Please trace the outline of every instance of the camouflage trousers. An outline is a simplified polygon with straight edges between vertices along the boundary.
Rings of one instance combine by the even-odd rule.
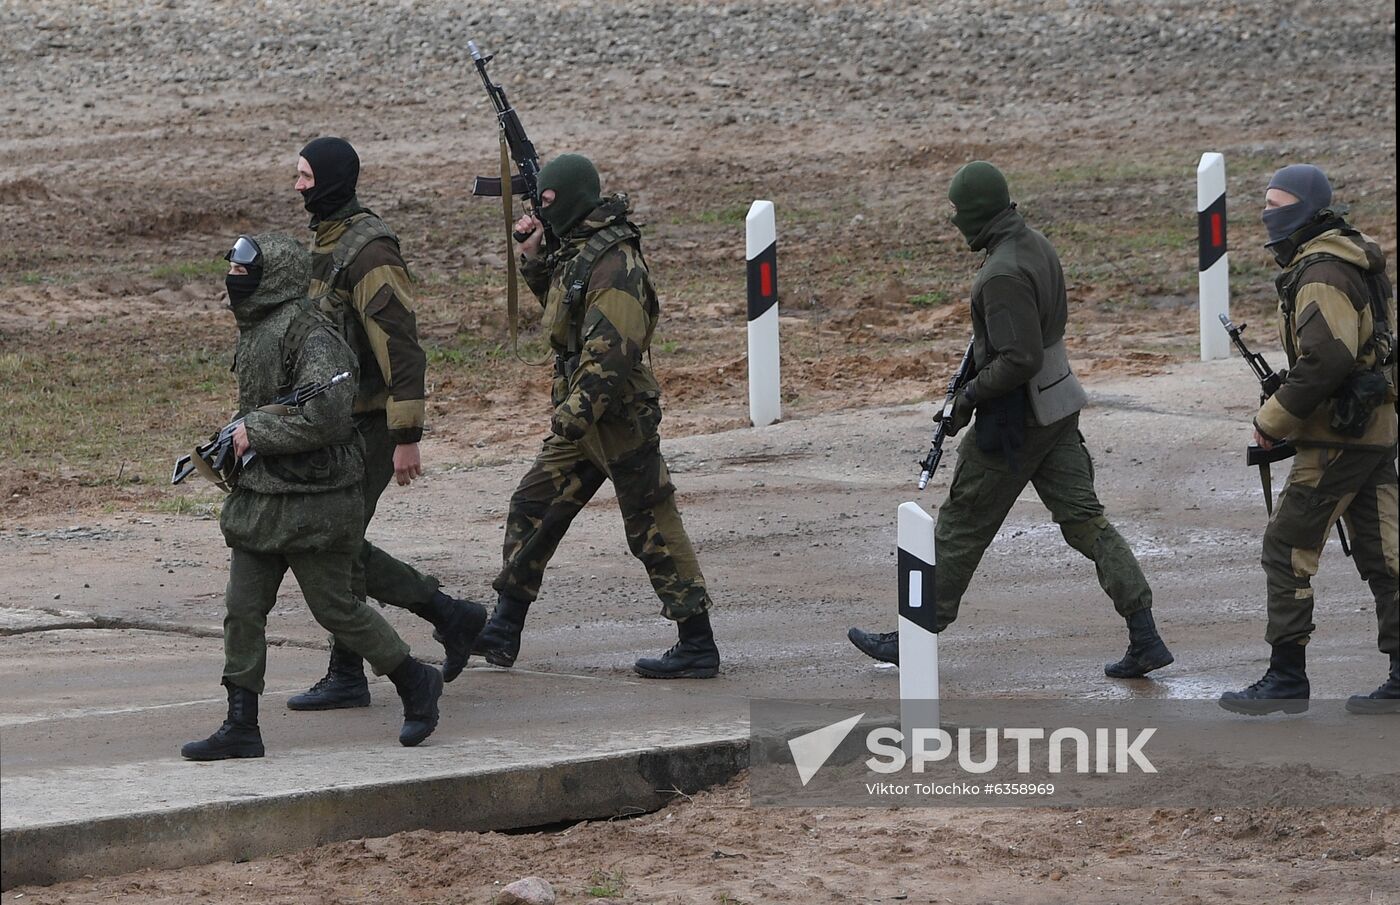
[[[1349,534],[1355,567],[1374,595],[1378,624],[1378,648],[1386,654],[1400,653],[1400,582],[1397,578],[1398,541],[1397,536],[1397,480],[1396,452],[1299,448],[1278,505],[1264,533],[1262,563],[1266,575],[1268,598],[1267,640],[1270,644],[1306,642],[1315,628],[1313,621],[1314,597],[1311,581],[1333,524],[1342,518]]]
[[[1017,454],[1016,472],[1000,454],[980,451],[970,428],[959,446],[959,457],[947,501],[939,508],[935,529],[935,597],[939,626],[943,627],[955,620],[961,600],[984,553],[1024,488],[1031,483],[1070,546],[1094,562],[1099,583],[1111,599],[1118,613],[1124,616],[1152,606],[1152,592],[1128,544],[1104,516],[1104,508],[1095,494],[1093,464],[1078,427],[1078,413],[1047,426],[1027,425],[1024,447]]]
[[[607,479],[612,479],[631,552],[642,564],[661,603],[662,616],[678,621],[709,610],[710,601],[697,559],[675,503],[673,485],[658,444],[659,405],[653,400],[641,400],[618,414],[609,413],[576,444],[551,434],[511,498],[503,549],[503,567],[492,587],[501,594],[530,603],[537,598],[544,571],[572,521]]]
[[[426,618],[428,603],[441,585],[436,578],[423,574],[365,539],[356,562],[353,585],[355,594],[359,599],[372,598],[382,603],[405,609]],[[375,513],[378,500],[394,476],[393,459],[395,444],[390,440],[384,411],[376,411],[355,415],[355,424],[365,446],[365,475],[362,487],[364,502],[364,526],[368,527]]]
[[[385,674],[403,662],[410,649],[378,612],[353,596],[351,588],[353,552],[262,553],[232,548],[224,624],[225,667],[223,677],[230,684],[262,694],[266,664],[265,622],[276,601],[278,590],[288,568],[292,571],[315,620],[341,643],[366,659],[377,674]]]

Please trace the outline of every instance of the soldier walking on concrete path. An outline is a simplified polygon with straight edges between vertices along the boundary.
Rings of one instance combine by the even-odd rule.
[[[516,659],[527,610],[537,597],[543,573],[573,519],[607,479],[613,483],[631,551],[644,565],[667,618],[677,622],[679,641],[660,657],[637,659],[634,671],[650,678],[707,678],[717,675],[720,660],[709,620],[710,597],[674,499],[675,490],[660,450],[660,390],[646,359],[659,315],[659,307],[625,195],[601,196],[599,175],[591,162],[580,155],[564,154],[544,166],[539,176],[543,218],[559,245],[544,249],[544,224],[532,214],[521,218],[513,228],[521,236],[521,274],[544,306],[543,323],[555,354],[550,435],[511,498],[503,551],[504,566],[492,585],[500,598],[474,649],[496,666],[511,666]]]
[[[1274,256],[1283,271],[1276,280],[1281,318],[1280,334],[1290,366],[1280,387],[1262,406],[1253,420],[1256,442],[1266,450],[1288,440],[1297,450],[1280,502],[1264,531],[1262,561],[1267,583],[1267,641],[1271,646],[1270,665],[1263,678],[1243,690],[1223,693],[1219,704],[1230,711],[1251,714],[1306,711],[1310,694],[1304,651],[1313,631],[1314,592],[1310,584],[1333,524],[1344,519],[1356,568],[1374,596],[1378,625],[1378,648],[1389,657],[1389,678],[1371,693],[1352,696],[1345,707],[1353,713],[1400,713],[1400,612],[1397,527],[1396,307],[1381,248],[1345,221],[1345,208],[1333,205],[1331,183],[1318,167],[1299,164],[1278,169],[1267,186],[1263,217]]]
[[[239,332],[235,363],[239,389],[238,413],[244,420],[233,435],[235,456],[255,455],[236,475],[220,514],[220,526],[231,552],[224,627],[225,664],[223,680],[228,696],[228,718],[211,737],[183,745],[182,756],[194,760],[260,757],[265,753],[257,719],[266,663],[266,621],[285,573],[291,569],[316,620],[397,687],[405,709],[400,741],[405,747],[420,744],[437,726],[443,682],[437,670],[412,658],[407,645],[386,621],[352,593],[352,569],[362,541],[362,454],[350,416],[353,386],[347,381],[295,407],[268,405],[291,390],[328,382],[332,376],[355,369],[354,355],[333,326],[304,295],[310,270],[307,251],[286,236],[244,237],[229,251],[230,271],[225,283]]]
[[[387,224],[359,202],[356,193],[360,163],[355,150],[343,138],[318,138],[304,147],[297,162],[296,189],[302,194],[314,231],[310,296],[338,326],[357,355],[360,378],[354,405],[354,421],[365,447],[363,527],[367,528],[391,477],[404,487],[422,474],[419,446],[425,419],[425,354],[418,340],[413,300],[412,279],[400,253],[398,240]],[[437,581],[365,540],[356,564],[355,594],[408,610],[432,624],[444,648],[443,679],[451,683],[465,667],[474,640],[487,618],[483,605],[455,599],[442,592]],[[362,659],[347,645],[333,640],[327,674],[306,692],[288,699],[289,709],[315,710],[368,706],[370,697]]]
[[[973,285],[971,302],[975,374],[955,402],[949,434],[955,434],[975,418],[974,431],[962,441],[947,501],[939,508],[935,530],[935,600],[938,632],[953,622],[977,565],[1025,486],[1031,483],[1070,545],[1095,563],[1099,583],[1128,624],[1129,644],[1123,658],[1104,667],[1109,677],[1135,679],[1174,661],[1153,623],[1151,591],[1131,548],[1106,518],[1094,487],[1093,465],[1077,422],[1086,397],[1071,369],[1063,340],[1067,318],[1067,298],[1060,261],[1046,237],[1030,227],[1012,202],[1004,175],[989,162],[975,161],[958,170],[948,193],[955,210],[952,220],[973,249],[987,254]],[[847,637],[865,654],[886,662],[898,663],[898,632],[874,633],[852,627]]]

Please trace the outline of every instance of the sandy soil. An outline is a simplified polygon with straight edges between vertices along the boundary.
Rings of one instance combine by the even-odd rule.
[[[170,457],[226,414],[233,387],[217,379],[169,392],[192,356],[218,359],[231,344],[232,324],[207,265],[239,231],[300,231],[305,219],[290,183],[296,148],[317,133],[349,135],[365,160],[362,197],[398,228],[421,283],[421,332],[433,350],[430,465],[504,462],[536,443],[546,378],[505,355],[499,210],[466,194],[471,176],[496,166],[494,125],[462,46],[472,36],[502,55],[496,66],[542,151],[580,150],[598,159],[609,187],[630,190],[643,220],[665,312],[656,355],[672,437],[747,424],[742,328],[742,214],[753,197],[773,198],[779,217],[787,417],[929,398],[942,383],[969,332],[961,299],[977,263],[947,222],[942,190],[958,165],[980,156],[1002,164],[1025,211],[1062,249],[1074,299],[1069,345],[1087,380],[1151,374],[1195,354],[1194,162],[1207,149],[1230,159],[1236,311],[1261,318],[1271,305],[1270,268],[1252,203],[1273,167],[1304,158],[1326,167],[1356,219],[1395,256],[1395,13],[1382,3],[1316,5],[1044,2],[674,4],[549,2],[466,12],[455,4],[358,2],[329,17],[317,5],[276,0],[216,12],[192,2],[75,4],[14,0],[0,7],[0,362],[8,379],[35,374],[41,400],[85,375],[99,375],[82,427],[149,438],[151,446],[97,459],[54,447],[69,425],[10,444],[0,463],[0,524],[64,526],[100,508],[125,512],[175,500],[159,483]],[[622,902],[1400,902],[1397,811],[768,811],[746,807],[739,783],[646,817],[532,835],[415,834],[330,846],[283,858],[12,891],[33,902],[489,902],[498,885],[530,873],[554,880],[563,902],[599,901],[587,887],[618,886]],[[1148,507],[1160,489],[1148,485],[1125,508]],[[133,415],[115,401],[151,395]]]

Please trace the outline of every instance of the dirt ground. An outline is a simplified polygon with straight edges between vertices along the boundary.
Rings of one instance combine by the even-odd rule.
[[[471,177],[497,166],[494,122],[463,45],[469,37],[500,55],[494,66],[542,153],[578,150],[598,160],[607,188],[629,191],[642,222],[664,313],[653,356],[665,393],[668,437],[746,426],[742,216],[755,197],[778,206],[785,416],[789,419],[930,398],[939,391],[969,335],[964,297],[978,262],[946,220],[945,186],[958,165],[981,156],[1004,167],[1021,208],[1061,249],[1073,300],[1068,345],[1087,380],[1150,374],[1196,355],[1194,168],[1201,151],[1223,151],[1230,169],[1234,312],[1266,337],[1274,269],[1254,207],[1271,170],[1302,159],[1324,166],[1357,223],[1396,255],[1394,8],[1370,2],[1320,4],[959,0],[942,3],[656,3],[560,0],[467,10],[451,3],[350,2],[327,14],[319,4],[277,0],[212,9],[184,0],[90,4],[10,0],[0,10],[0,528],[44,529],[110,513],[198,511],[217,497],[205,488],[166,488],[171,460],[227,417],[234,393],[226,371],[234,327],[224,305],[218,258],[238,232],[308,233],[292,184],[296,149],[317,133],[349,136],[364,159],[361,197],[398,229],[420,285],[419,326],[430,355],[430,469],[508,462],[536,444],[547,404],[546,375],[513,360],[506,346],[500,208],[468,194]],[[489,902],[497,884],[532,873],[554,881],[563,901],[690,902],[1400,902],[1398,811],[769,811],[747,807],[738,783],[642,818],[531,835],[414,834],[331,846],[268,861],[92,880],[4,894],[36,902]]]

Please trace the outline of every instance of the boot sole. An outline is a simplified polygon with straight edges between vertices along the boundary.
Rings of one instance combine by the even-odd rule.
[[[1165,659],[1147,664],[1134,671],[1112,671],[1111,667],[1117,664],[1109,664],[1105,666],[1104,673],[1109,678],[1144,678],[1148,673],[1174,663],[1174,656],[1168,654]]]
[[[634,665],[634,672],[643,677],[657,679],[704,679],[717,677],[720,667],[711,667],[693,668],[675,672],[665,672],[655,671]]]
[[[188,760],[199,762],[209,762],[230,759],[238,759],[261,758],[265,756],[265,748],[260,745],[255,748],[249,747],[236,749],[224,753],[204,755],[181,752],[181,756]]]
[[[848,639],[856,649],[866,656],[878,662],[887,663],[898,666],[899,660],[897,654],[892,657],[880,655],[863,646],[854,639],[848,631]]]
[[[473,653],[481,656],[491,665],[503,668],[511,668],[516,660],[516,657],[500,651],[494,650],[489,651],[473,651]]]
[[[1345,705],[1346,711],[1354,714],[1365,715],[1379,715],[1400,714],[1400,699],[1378,699],[1361,697],[1349,699]]]
[[[287,703],[287,709],[302,712],[369,707],[371,703],[370,695],[367,691],[362,697],[336,702],[293,703],[295,699],[289,699]]]
[[[1309,708],[1309,700],[1286,699],[1234,700],[1219,699],[1218,703],[1222,708],[1234,713],[1252,716],[1263,716],[1278,712],[1290,714],[1296,714],[1306,712]]]

